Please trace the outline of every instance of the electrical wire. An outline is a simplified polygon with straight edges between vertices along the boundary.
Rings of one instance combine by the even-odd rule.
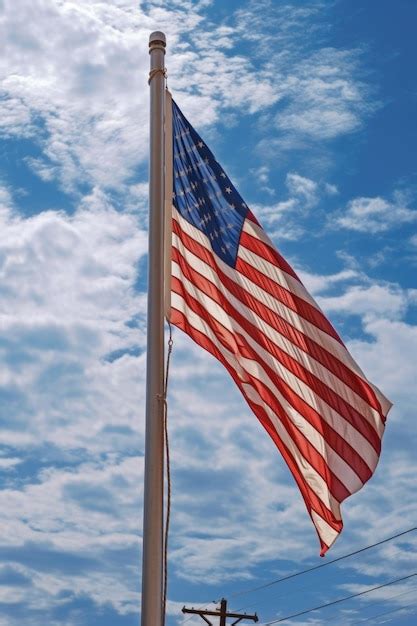
[[[384,603],[392,602],[398,598],[408,595],[417,591],[417,587],[412,587],[412,588],[395,595],[388,597],[379,599],[369,603],[366,606],[366,610],[377,605]],[[324,623],[329,624],[333,624],[338,616],[337,614],[334,614]],[[353,626],[372,619],[371,617],[367,618],[361,618],[363,619],[348,625]]]
[[[375,620],[376,619],[383,616],[398,612],[398,611],[403,610],[412,606],[415,606],[416,602],[411,602],[413,603],[385,611],[380,613],[351,624],[348,626],[355,626],[362,623]],[[416,612],[417,608],[412,612],[412,614]]]
[[[237,592],[229,596],[229,600],[238,597],[268,588],[274,585],[311,572],[333,564],[350,557],[364,552],[370,549],[381,545],[417,530],[417,527],[412,527],[401,532],[369,545],[316,566],[311,567],[280,578],[250,589]],[[236,613],[257,606],[264,601],[259,601],[236,609]],[[193,618],[193,617],[189,617],[182,622],[183,626]],[[204,611],[210,603],[206,603],[206,605],[199,607]]]
[[[407,576],[392,580],[367,590],[341,598],[335,600],[294,614],[285,617],[270,621],[264,624],[264,626],[269,626],[304,615],[308,614],[314,611],[338,604],[357,597],[365,595],[377,590],[417,576],[417,572],[407,575]]]
[[[274,593],[268,597],[268,600],[277,600],[281,598],[287,598],[291,596],[300,594],[312,589],[317,586],[317,581],[313,580],[308,584],[300,586],[301,585],[297,585],[290,590],[286,589],[278,593]],[[248,605],[242,606],[232,610],[235,612],[247,611],[247,610],[258,606],[264,602],[264,600],[258,600]]]
[[[267,588],[279,583],[302,575],[328,566],[347,558],[358,554],[393,540],[416,530],[417,530],[416,526],[396,534],[375,543],[362,548],[321,564],[299,571],[250,589],[237,592],[229,596],[229,599],[231,599]]]

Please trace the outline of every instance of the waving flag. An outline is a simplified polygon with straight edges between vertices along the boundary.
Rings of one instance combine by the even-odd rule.
[[[333,543],[342,529],[340,503],[361,488],[372,475],[378,462],[386,417],[391,404],[366,378],[347,350],[339,336],[305,288],[294,271],[278,252],[208,147],[184,117],[177,105],[173,102],[172,117],[173,141],[172,262],[170,320],[215,357],[226,367],[254,413],[278,447],[298,485],[320,540],[322,556]]]

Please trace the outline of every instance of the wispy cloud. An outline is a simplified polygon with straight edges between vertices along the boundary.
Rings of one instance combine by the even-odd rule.
[[[289,172],[286,177],[285,184],[289,197],[271,205],[256,204],[250,205],[267,230],[269,235],[277,241],[288,240],[297,240],[304,234],[306,222],[311,210],[318,205],[319,201],[336,193],[334,186],[312,180],[295,172]]]
[[[372,96],[373,88],[366,80],[362,68],[362,52],[361,48],[337,49],[326,44],[326,35],[328,31],[328,18],[332,5],[318,0],[303,7],[291,2],[279,5],[268,0],[260,2],[254,2],[237,12],[237,25],[242,37],[250,42],[252,54],[259,57],[274,77],[274,83],[279,99],[273,121],[273,130],[263,146],[268,142],[276,150],[295,150],[302,142],[327,141],[360,129],[364,121],[379,105]],[[267,23],[261,17],[261,6],[269,15]]]
[[[391,201],[379,196],[373,197],[362,197],[356,198],[348,202],[345,210],[330,218],[330,224],[335,227],[343,228],[360,232],[376,234],[414,222],[417,218],[417,211],[409,207],[406,197],[402,194],[394,194],[394,199]]]

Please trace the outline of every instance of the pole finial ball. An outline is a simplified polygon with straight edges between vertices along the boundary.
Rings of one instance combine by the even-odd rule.
[[[149,41],[149,46],[153,46],[153,45],[157,44],[161,45],[165,47],[166,45],[166,37],[164,33],[159,31],[155,31],[150,34]]]

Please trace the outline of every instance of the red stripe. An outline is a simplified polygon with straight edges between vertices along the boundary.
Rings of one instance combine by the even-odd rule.
[[[279,418],[291,438],[296,444],[301,453],[328,485],[330,491],[339,503],[352,494],[340,481],[325,462],[322,456],[290,420],[282,406],[277,399],[260,379],[250,374],[246,374],[262,399]],[[207,316],[205,309],[196,299],[189,295],[184,286],[178,279],[173,279],[173,291],[183,297],[186,303],[198,316],[203,318],[218,339],[229,351],[233,351],[237,337],[241,355],[259,362],[256,353],[250,349],[243,336],[237,333],[233,334],[215,319]]]
[[[304,456],[321,476],[329,486],[335,498],[340,502],[352,493],[340,481],[324,461],[320,454],[290,419],[276,397],[272,393],[268,387],[257,377],[247,374],[263,400],[279,418],[281,422]],[[276,374],[259,356],[249,345],[244,337],[237,332],[232,333],[216,320],[208,315],[203,305],[190,295],[186,290],[184,286],[177,278],[173,278],[172,288],[174,292],[182,296],[187,304],[199,317],[203,318],[205,322],[211,329],[217,338],[230,352],[260,363],[266,371],[268,375],[284,396],[288,400],[282,388],[285,384],[280,379],[276,380]],[[369,478],[371,473],[368,468],[366,477],[361,478],[363,483]],[[322,429],[317,431],[324,437]],[[290,405],[294,406],[291,400]]]
[[[257,326],[252,323],[232,306],[225,297],[213,284],[200,274],[194,271],[174,247],[172,256],[179,264],[184,275],[192,282],[198,285],[199,289],[205,293],[221,306],[231,318],[236,320],[253,338],[286,367],[290,371],[307,385],[320,397],[358,430],[369,442],[378,453],[381,445],[379,436],[373,428],[356,409],[349,404],[335,392],[302,366],[294,359],[282,350],[264,335]],[[273,372],[274,380],[280,389],[283,383],[282,379]]]
[[[319,310],[314,307],[308,302],[299,297],[289,290],[283,287],[242,259],[238,255],[235,266],[235,270],[246,276],[256,284],[297,314],[299,317],[303,318],[344,345],[343,344],[336,332],[328,321]],[[218,269],[217,264],[213,265],[213,256],[211,252],[197,241],[183,231],[177,221],[173,218],[173,231],[180,238],[184,245],[200,258],[208,263]]]
[[[188,321],[183,313],[173,308],[171,315],[171,322],[183,330],[197,343],[217,358],[226,368],[240,389],[251,409],[261,422],[268,432],[284,458],[299,487],[308,510],[312,509],[327,521],[328,524],[337,531],[340,532],[342,525],[341,521],[336,519],[333,514],[322,502],[305,481],[296,463],[291,454],[281,440],[263,408],[261,406],[251,402],[247,397],[238,377],[234,369],[230,366],[221,353],[208,337],[193,327]]]
[[[372,388],[341,361],[312,339],[297,329],[275,311],[261,302],[242,286],[230,279],[215,263],[214,255],[209,253],[210,257],[209,266],[214,267],[222,282],[233,295],[283,336],[288,339],[307,354],[312,357],[336,376],[347,386],[378,412],[383,420],[381,407]]]
[[[249,277],[252,281],[290,309],[296,312],[298,316],[305,319],[313,325],[337,341],[343,346],[344,345],[338,334],[330,323],[318,309],[314,307],[308,302],[276,282],[274,279],[268,276],[240,257],[236,259],[235,270]]]
[[[278,251],[264,241],[261,240],[242,229],[240,240],[240,244],[257,254],[290,275],[302,284],[296,273],[286,260],[282,257]]]

